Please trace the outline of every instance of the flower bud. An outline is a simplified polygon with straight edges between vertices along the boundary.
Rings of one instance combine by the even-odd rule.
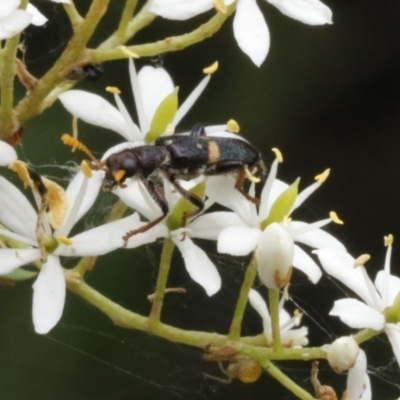
[[[330,365],[337,373],[343,372],[353,367],[357,359],[360,350],[357,343],[352,336],[345,336],[335,340],[329,347],[327,354],[327,358]]]
[[[294,242],[287,230],[277,223],[272,223],[262,232],[256,252],[256,256],[258,265],[258,272],[260,279],[265,286],[271,289],[277,289],[287,285],[291,276],[294,251]]]

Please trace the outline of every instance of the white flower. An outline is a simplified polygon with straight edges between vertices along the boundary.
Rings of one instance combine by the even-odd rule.
[[[117,248],[110,241],[109,235],[112,230],[125,220],[117,221],[94,228],[67,239],[74,225],[88,210],[93,204],[101,183],[101,175],[97,174],[91,179],[86,178],[82,173],[78,173],[71,181],[66,191],[67,205],[65,216],[56,229],[51,229],[49,221],[45,217],[42,227],[43,231],[56,247],[54,251],[48,254],[47,261],[43,264],[38,277],[34,285],[33,308],[33,320],[36,333],[46,333],[56,325],[62,314],[65,298],[65,279],[59,256],[93,256],[105,254]],[[41,258],[41,254],[36,233],[36,227],[38,216],[35,210],[20,190],[0,175],[0,223],[8,229],[0,229],[0,235],[19,242],[22,246],[14,248],[0,248],[0,274],[4,275],[24,265],[37,261]],[[137,220],[137,216],[127,217],[131,220]]]
[[[220,204],[234,211],[235,219],[239,218],[240,224],[224,229],[218,239],[218,252],[239,256],[243,256],[258,248],[262,239],[262,234],[266,227],[272,223],[277,223],[289,233],[293,241],[301,243],[314,248],[333,247],[344,249],[344,247],[336,238],[319,228],[331,222],[333,217],[309,224],[304,222],[291,220],[287,218],[296,209],[325,181],[328,171],[316,177],[316,182],[297,194],[297,181],[290,186],[276,179],[278,160],[282,156],[278,153],[278,157],[271,165],[268,177],[262,190],[259,209],[234,188],[235,180],[224,177],[214,177],[208,181],[208,194],[211,200]],[[321,270],[311,257],[300,247],[295,242],[294,247],[293,266],[303,271],[314,284],[321,278]],[[250,194],[254,195],[254,186],[251,186]]]
[[[300,323],[300,319],[298,316],[290,317],[287,311],[283,309],[284,303],[284,299],[283,296],[280,305],[279,319],[281,342],[284,347],[298,347],[307,345],[308,341],[307,337],[308,333],[308,329],[306,327],[296,328]],[[264,333],[268,343],[270,346],[272,343],[272,335],[271,318],[266,303],[259,293],[252,288],[249,293],[249,301],[252,306],[262,318]]]
[[[348,375],[345,395],[342,397],[348,400],[372,400],[372,395],[370,381],[367,371],[367,363],[366,356],[364,351],[360,349],[355,365],[349,370]]]
[[[203,250],[193,242],[191,238],[216,240],[221,229],[239,222],[237,218],[233,218],[225,212],[215,212],[199,216],[193,220],[187,221],[186,227],[170,230],[168,226],[170,222],[168,217],[147,231],[131,236],[128,241],[127,248],[133,248],[153,242],[161,237],[170,237],[182,254],[186,269],[192,279],[203,287],[209,296],[218,292],[221,286],[221,279],[214,264]],[[114,191],[124,203],[135,209],[150,221],[157,219],[161,214],[160,208],[151,197],[141,182],[134,178],[125,180],[126,188],[117,187]],[[127,220],[125,224],[120,226],[112,232],[113,243],[120,248],[124,245],[123,236],[129,231],[141,228],[148,223],[139,221],[133,222]],[[171,214],[179,201],[182,201],[181,195],[174,193],[169,182],[164,181],[164,192]],[[188,189],[188,185],[193,185],[193,182],[187,183],[181,182]]]
[[[356,361],[360,350],[358,345],[353,336],[345,336],[337,339],[328,347],[327,356],[328,361],[330,365],[336,372],[340,373],[346,371],[355,366]]]
[[[400,364],[400,329],[399,316],[392,321],[386,317],[390,315],[390,308],[394,306],[398,307],[398,295],[400,291],[400,279],[390,274],[391,243],[388,245],[384,268],[378,272],[374,284],[370,279],[363,265],[359,264],[363,262],[364,256],[356,260],[347,253],[338,249],[327,248],[314,251],[319,257],[322,266],[327,273],[333,277],[339,280],[360,297],[363,301],[348,298],[335,301],[334,306],[329,315],[338,316],[344,323],[355,329],[369,328],[377,331],[384,330],[391,344],[398,363]]]
[[[237,0],[236,11],[233,23],[234,35],[237,42],[242,51],[250,57],[254,64],[260,66],[265,59],[268,53],[270,44],[270,34],[262,13],[255,0]],[[309,25],[320,25],[332,23],[332,12],[327,6],[318,0],[266,0],[271,4],[278,8],[282,13],[294,19]],[[165,18],[176,20],[183,20],[188,19],[213,8],[215,2],[211,0],[153,0],[149,11]],[[223,3],[227,6],[233,3],[233,0],[224,0]]]
[[[100,96],[80,90],[70,90],[59,95],[59,99],[67,110],[74,116],[88,123],[113,130],[125,138],[128,142],[135,143],[144,141],[159,107],[164,100],[173,94],[175,89],[171,78],[165,69],[148,66],[143,67],[137,75],[133,61],[129,58],[129,74],[139,122],[138,125],[133,121],[118,94],[114,94],[118,109],[105,100]],[[204,90],[210,79],[210,75],[207,75],[194,90],[171,118],[168,124],[175,127],[186,114]]]

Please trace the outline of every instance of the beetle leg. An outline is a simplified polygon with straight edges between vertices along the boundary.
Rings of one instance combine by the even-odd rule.
[[[239,170],[236,180],[235,187],[236,191],[237,190],[247,199],[253,203],[257,205],[259,205],[261,201],[257,198],[250,195],[243,189],[243,185],[245,178],[245,169]]]
[[[201,137],[205,137],[206,135],[205,129],[203,125],[196,125],[192,130],[190,133],[190,137],[197,142],[197,140]]]
[[[182,219],[182,227],[185,227],[187,219],[195,216],[201,212],[204,208],[204,203],[202,199],[201,199],[196,195],[180,186],[178,182],[172,177],[169,177],[170,182],[171,182],[181,195],[184,198],[195,206],[197,207],[197,209],[190,212],[187,212],[183,214]]]
[[[165,218],[169,211],[169,207],[163,192],[154,184],[151,180],[143,178],[141,180],[145,186],[148,192],[155,201],[162,211],[162,215],[156,219],[147,223],[147,224],[137,229],[129,231],[122,238],[124,242],[123,247],[127,247],[128,242],[129,238],[139,233],[142,233],[147,231],[160,222]]]

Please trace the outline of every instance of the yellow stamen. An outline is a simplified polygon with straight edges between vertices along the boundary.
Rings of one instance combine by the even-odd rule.
[[[111,93],[114,94],[119,94],[117,95],[121,94],[121,92],[119,88],[112,86],[107,86],[105,89],[106,91]]]
[[[62,134],[61,139],[65,145],[76,148],[81,151],[85,153],[89,158],[97,163],[98,161],[87,147],[82,143],[68,134]]]
[[[203,73],[207,75],[210,75],[217,71],[219,67],[219,62],[217,61],[216,60],[213,64],[203,69]]]
[[[291,217],[285,216],[284,215],[283,221],[282,221],[285,226],[287,226],[291,223],[292,219]]]
[[[275,148],[272,148],[273,153],[274,151],[275,156],[279,163],[282,163],[283,162],[283,158],[282,154],[279,149]]]
[[[356,267],[363,266],[366,262],[370,260],[370,258],[371,258],[369,254],[363,254],[361,255],[355,259],[353,264],[355,268]]]
[[[392,244],[394,240],[394,238],[392,234],[388,234],[390,235],[384,236],[384,245],[387,247],[391,245],[392,245]]]
[[[227,12],[227,7],[224,1],[222,0],[213,0],[213,4],[215,9],[223,14],[226,14]]]
[[[320,174],[315,176],[315,180],[319,182],[320,183],[324,183],[328,177],[330,173],[330,169],[329,168]]]
[[[90,178],[91,178],[93,174],[92,175],[92,170],[89,165],[84,159],[81,163],[81,170],[85,177]]]
[[[42,180],[47,190],[47,198],[49,206],[49,210],[48,212],[50,223],[53,229],[59,228],[62,224],[65,218],[68,207],[68,200],[64,189],[59,185],[53,181],[43,177]]]
[[[123,45],[117,47],[117,48],[122,51],[123,54],[129,57],[133,58],[137,58],[141,57],[137,54],[128,49],[126,46],[121,46]]]
[[[118,182],[120,182],[124,177],[126,173],[126,171],[121,169],[121,170],[116,171],[113,176],[115,181]]]
[[[15,160],[17,161],[11,163],[8,168],[17,173],[20,179],[23,183],[25,188],[29,186],[29,187],[34,188],[34,184],[28,173],[27,164],[19,160]]]
[[[282,296],[286,302],[287,301],[290,299],[289,294],[289,289],[290,283],[285,286],[284,287],[284,288]]]
[[[57,239],[60,243],[65,245],[69,246],[73,244],[73,241],[67,237],[65,236],[58,236]]]
[[[295,320],[295,326],[299,326],[301,322],[303,315],[303,314],[300,310],[296,309],[295,308],[293,315],[293,316]]]
[[[240,131],[240,127],[238,123],[238,122],[233,119],[230,119],[227,123],[227,127],[228,131],[234,133],[238,133]]]
[[[253,183],[257,183],[260,182],[261,179],[256,177],[252,175],[250,171],[249,171],[247,167],[245,169],[244,168],[245,174],[248,180]]]
[[[332,221],[333,222],[340,225],[342,225],[345,223],[341,220],[340,220],[336,212],[332,211],[329,214],[329,216]]]
[[[166,128],[165,135],[170,136],[174,134],[175,132],[175,126],[172,124],[168,124]]]

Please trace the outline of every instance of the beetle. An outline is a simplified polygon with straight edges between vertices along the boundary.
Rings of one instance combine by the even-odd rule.
[[[266,169],[260,153],[255,147],[245,140],[230,134],[226,136],[207,136],[204,126],[198,125],[188,134],[176,134],[159,137],[153,145],[143,145],[125,149],[112,154],[105,160],[100,162],[94,158],[86,147],[67,135],[62,138],[64,143],[77,148],[89,155],[93,159],[89,166],[94,170],[102,170],[106,172],[102,185],[104,191],[109,192],[118,187],[124,188],[126,179],[132,177],[139,179],[160,208],[162,212],[161,216],[138,229],[127,232],[123,238],[125,247],[129,238],[133,235],[147,231],[165,218],[170,210],[163,192],[149,177],[155,172],[160,172],[175,188],[182,196],[196,207],[194,211],[186,213],[182,218],[182,226],[185,226],[186,220],[200,213],[204,208],[204,201],[196,195],[180,185],[178,180],[190,180],[203,175],[208,176],[230,174],[236,174],[235,188],[253,203],[258,204],[259,200],[247,193],[243,187],[246,176],[254,182],[264,178],[266,174]]]
[[[259,151],[247,141],[229,136],[207,136],[204,126],[199,125],[188,134],[177,134],[159,137],[153,145],[145,145],[126,149],[111,155],[104,161],[105,177],[103,183],[103,190],[111,191],[118,186],[124,187],[124,181],[130,177],[135,177],[141,180],[149,193],[161,209],[162,215],[141,228],[128,232],[124,237],[125,245],[130,237],[138,233],[146,231],[165,218],[169,211],[168,205],[163,193],[148,177],[155,171],[160,171],[183,197],[197,207],[196,211],[184,214],[182,225],[184,226],[187,218],[195,216],[203,210],[204,206],[203,200],[180,185],[178,179],[190,180],[203,175],[209,176],[237,173],[235,188],[251,202],[258,204],[260,200],[249,195],[242,187],[246,176],[260,179],[264,177],[266,170]]]

